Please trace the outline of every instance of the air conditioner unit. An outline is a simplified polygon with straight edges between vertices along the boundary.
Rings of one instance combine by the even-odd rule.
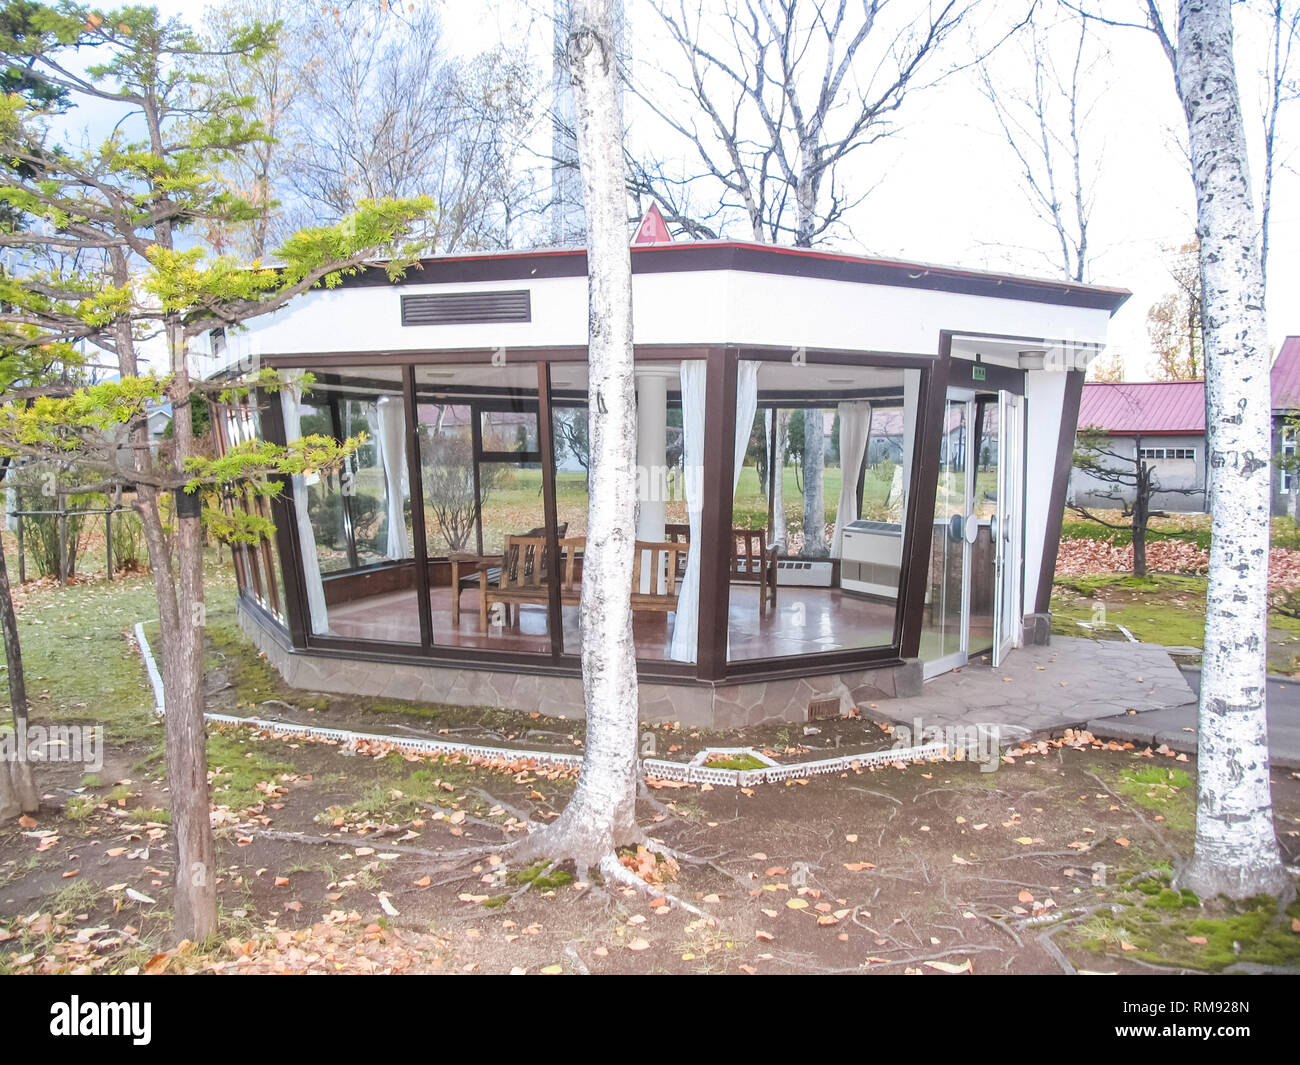
[[[900,580],[902,557],[902,527],[900,523],[864,520],[857,520],[846,525],[843,532],[841,559],[841,588],[848,591],[896,599]]]
[[[794,559],[784,559],[777,562],[777,586],[820,587],[831,587],[833,567],[830,561],[805,561]]]

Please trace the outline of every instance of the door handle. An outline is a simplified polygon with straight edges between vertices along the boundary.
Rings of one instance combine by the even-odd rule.
[[[966,517],[965,522],[964,537],[967,542],[971,544],[975,544],[978,538],[979,522],[975,514],[971,514]]]

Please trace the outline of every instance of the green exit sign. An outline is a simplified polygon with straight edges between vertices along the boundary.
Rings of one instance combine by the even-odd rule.
[[[986,378],[986,368],[981,365],[972,365],[972,380],[977,381],[984,381]]]

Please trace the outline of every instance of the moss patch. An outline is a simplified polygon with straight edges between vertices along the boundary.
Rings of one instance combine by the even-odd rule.
[[[278,776],[295,771],[293,764],[270,757],[262,742],[254,740],[246,731],[224,731],[209,734],[207,748],[211,801],[215,805],[228,807],[234,812],[257,804],[268,797],[267,792],[257,786],[274,783]]]
[[[736,754],[734,755],[720,755],[709,759],[704,764],[709,768],[743,771],[766,768],[766,764],[751,754]]]
[[[1126,902],[1118,913],[1099,913],[1070,935],[1080,947],[1097,953],[1136,959],[1164,966],[1219,972],[1240,962],[1289,967],[1300,965],[1300,936],[1291,930],[1292,919],[1300,918],[1300,903],[1293,903],[1281,913],[1276,900],[1265,896],[1237,903],[1222,898],[1202,903],[1190,892],[1171,889],[1166,875],[1131,883],[1123,894]]]
[[[1182,769],[1153,764],[1139,767],[1135,766],[1122,770],[1115,785],[1117,791],[1135,804],[1156,813],[1170,829],[1176,832],[1192,832],[1195,827],[1195,788],[1191,776]]]

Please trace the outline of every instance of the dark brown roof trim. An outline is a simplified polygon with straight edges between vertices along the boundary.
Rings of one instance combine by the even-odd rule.
[[[733,270],[966,294],[1109,311],[1112,315],[1132,295],[1127,290],[883,259],[874,259],[809,249],[726,241],[704,241],[632,248],[632,273],[662,273],[711,270]],[[543,250],[456,255],[421,260],[396,282],[391,282],[383,268],[372,268],[343,280],[345,286],[461,283],[579,277],[587,275],[585,249]]]

